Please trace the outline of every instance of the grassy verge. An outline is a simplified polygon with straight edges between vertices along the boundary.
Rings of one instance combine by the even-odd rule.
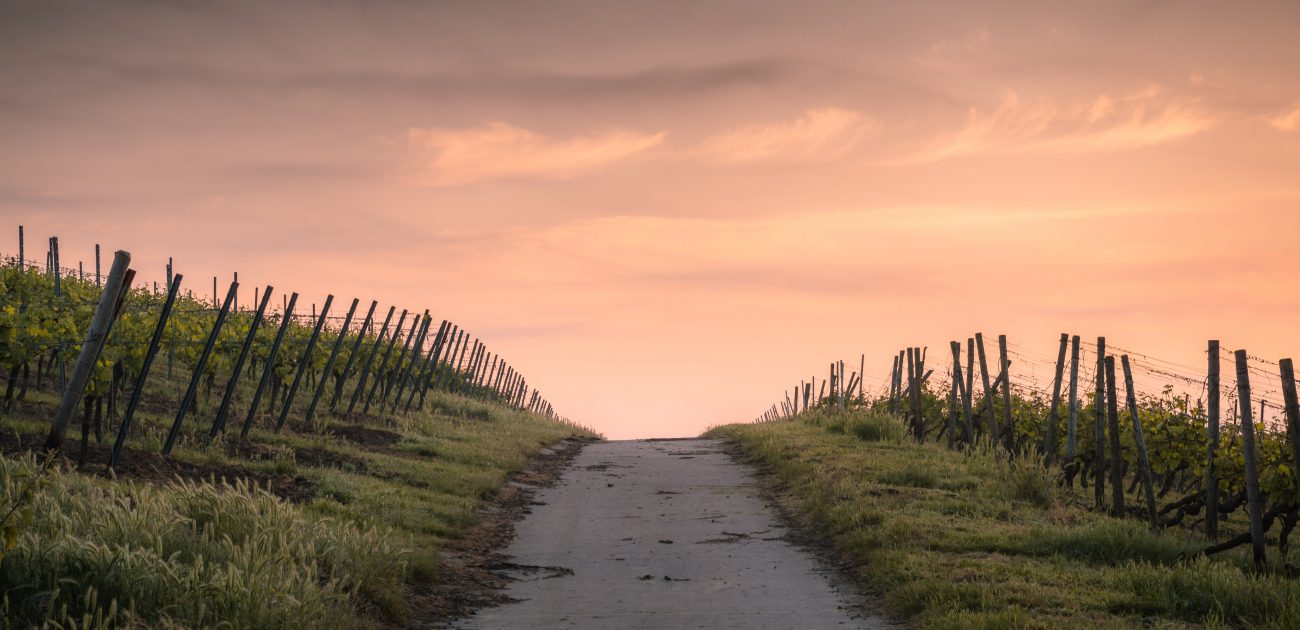
[[[917,444],[903,438],[903,427],[895,418],[866,411],[831,413],[815,410],[792,420],[714,428],[708,436],[733,440],[782,480],[790,507],[855,565],[864,585],[882,596],[889,610],[927,628],[992,628],[1225,627],[1300,628],[1300,582],[1280,572],[1254,576],[1243,553],[1232,552],[1211,560],[1184,560],[1205,545],[1195,534],[1183,531],[1151,532],[1140,522],[1107,517],[1086,509],[1091,500],[1057,485],[1050,473],[1031,463],[1008,462],[984,452],[958,454],[934,444]]]
[[[591,434],[586,430],[501,406],[445,393],[433,393],[431,411],[357,423],[337,419],[314,432],[277,434],[256,429],[248,441],[225,439],[209,445],[188,437],[161,475],[136,471],[113,479],[91,464],[85,474],[73,471],[65,459],[43,468],[17,444],[34,444],[46,427],[52,398],[34,391],[19,415],[6,417],[1,432],[11,453],[2,460],[4,511],[18,507],[6,524],[19,525],[0,565],[4,626],[153,627],[362,627],[410,621],[410,595],[415,585],[432,580],[437,570],[437,549],[473,524],[477,508],[539,449],[567,437]],[[138,443],[147,448],[127,453],[143,469],[168,416],[141,415]],[[64,452],[74,458],[80,445],[73,439]]]

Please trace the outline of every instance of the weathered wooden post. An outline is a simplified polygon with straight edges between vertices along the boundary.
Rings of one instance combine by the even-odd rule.
[[[1095,409],[1094,454],[1093,468],[1094,476],[1094,492],[1097,510],[1104,508],[1105,500],[1104,493],[1105,461],[1105,428],[1106,414],[1105,341],[1104,337],[1098,337],[1097,350],[1096,383],[1094,405]]]
[[[1155,529],[1159,527],[1159,521],[1157,512],[1153,478],[1150,461],[1144,438],[1141,422],[1139,417],[1137,400],[1128,355],[1122,355],[1121,360],[1125,378],[1127,395],[1127,402],[1133,425],[1134,440],[1138,458],[1139,474],[1145,490],[1145,496],[1148,515],[1151,527]]]
[[[114,262],[109,275],[107,285],[101,293],[95,312],[82,344],[70,378],[63,389],[60,404],[55,413],[45,445],[46,451],[55,451],[61,448],[66,435],[67,428],[80,403],[94,367],[109,335],[116,315],[118,301],[122,295],[123,287],[131,257],[129,253],[120,250],[115,253]]]
[[[993,398],[994,391],[990,383],[990,375],[987,363],[987,358],[981,333],[977,332],[975,336],[977,352],[984,392],[983,405],[983,418],[990,435],[991,444],[995,447],[999,444],[1000,432],[994,417]]]
[[[1108,355],[1105,359],[1105,375],[1107,383],[1107,414],[1109,426],[1111,456],[1110,467],[1110,480],[1112,487],[1112,515],[1118,517],[1125,515],[1122,460],[1118,420],[1117,386],[1115,372],[1114,357]]]
[[[1242,439],[1249,520],[1253,559],[1256,570],[1263,571],[1266,565],[1265,545],[1263,525],[1263,508],[1260,494],[1254,422],[1252,417],[1251,390],[1249,378],[1248,356],[1245,350],[1237,350],[1235,354]]]
[[[281,322],[264,366],[262,374],[254,393],[239,437],[245,438],[251,430],[260,401],[261,397],[273,374],[277,356],[285,335],[293,320],[293,313],[298,295],[294,291],[284,303],[284,309]],[[272,412],[274,409],[274,401],[272,401]]]
[[[360,397],[365,389],[373,363],[387,333],[391,319],[395,312],[395,306],[391,306],[380,332],[375,341],[359,374],[358,382],[354,389],[346,415],[351,416]],[[396,335],[401,326],[400,322],[393,335]]]
[[[342,326],[338,332],[330,353],[322,372],[314,394],[306,412],[305,421],[310,424],[314,419],[317,406],[327,385],[330,374],[343,345],[349,328],[359,304],[359,298],[354,298],[348,311]]]
[[[225,421],[245,362],[269,302],[274,287],[268,286],[250,323],[249,329],[236,360],[233,370],[218,410],[210,429],[209,438],[213,439],[224,429]]]
[[[194,401],[200,381],[213,348],[223,326],[230,309],[237,286],[233,281],[221,307],[215,318],[214,325],[196,364],[190,382],[182,399],[180,407],[168,435],[162,451],[163,455],[170,455],[179,436],[182,424],[185,417]]]
[[[1300,496],[1300,402],[1297,397],[1297,386],[1292,358],[1284,358],[1279,361],[1280,375],[1282,383],[1288,440],[1292,456],[1292,478],[1295,483],[1297,496]]]
[[[150,369],[158,351],[163,334],[182,280],[182,274],[176,274],[169,286],[168,293],[140,370],[119,427],[118,434],[111,452],[108,464],[109,470],[114,469],[119,461],[134,415],[145,386]]]
[[[1208,345],[1207,406],[1207,454],[1205,490],[1206,534],[1211,541],[1217,540],[1217,528],[1219,512],[1219,499],[1216,455],[1220,437],[1220,349],[1218,340],[1209,340]]]
[[[1007,339],[1005,335],[998,335],[1000,367],[1004,383],[1002,392],[1003,406],[1003,429],[1006,433],[1006,446],[1009,453],[1016,453],[1016,442],[1015,428],[1011,405],[1011,386],[1009,370],[1011,363],[1008,357]]]
[[[316,320],[303,354],[296,367],[295,375],[279,415],[275,428],[275,432],[279,432],[285,423],[301,381],[311,362],[316,344],[332,303],[333,295],[328,293],[319,316]]]
[[[1076,455],[1077,443],[1078,395],[1078,381],[1081,338],[1075,334],[1071,339],[1070,379],[1068,399],[1068,415],[1066,448],[1064,457],[1067,466],[1074,466],[1073,461]]]
[[[1046,435],[1043,448],[1045,465],[1049,467],[1054,464],[1057,448],[1057,426],[1059,422],[1059,407],[1066,350],[1068,342],[1068,334],[1062,332],[1055,370],[1052,393],[1051,404],[1047,418]]]
[[[347,380],[354,366],[363,342],[369,329],[373,323],[373,316],[378,304],[377,300],[373,300],[358,332],[341,375],[336,380],[335,389],[329,407],[330,412],[334,413],[341,397]],[[343,336],[346,332],[346,327],[339,335]]]

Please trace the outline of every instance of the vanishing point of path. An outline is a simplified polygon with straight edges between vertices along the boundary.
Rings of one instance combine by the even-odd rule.
[[[833,587],[829,575],[808,552],[788,542],[787,532],[764,502],[751,469],[730,459],[718,441],[698,439],[604,442],[587,445],[555,486],[539,491],[531,512],[518,526],[516,538],[506,550],[513,578],[507,593],[516,602],[481,610],[455,627],[467,629],[544,628],[616,628],[620,630],[647,628],[887,628],[883,619],[865,618],[854,607],[854,597]]]

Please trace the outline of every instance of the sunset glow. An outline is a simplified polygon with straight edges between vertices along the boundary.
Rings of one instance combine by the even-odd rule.
[[[999,2],[237,3],[206,5],[0,2],[0,254],[16,255],[18,224],[26,227],[29,260],[49,234],[61,237],[65,267],[93,261],[93,245],[132,251],[138,282],[162,281],[170,255],[196,295],[240,273],[242,304],[268,283],[309,301],[373,299],[460,322],[529,376],[560,413],[615,438],[694,435],[710,425],[749,420],[801,377],[822,376],[829,360],[866,358],[868,391],[882,386],[892,353],[909,344],[939,352],[980,330],[1053,357],[1060,332],[1096,338],[1187,366],[1202,366],[1207,338],[1270,360],[1300,354],[1300,3]]]

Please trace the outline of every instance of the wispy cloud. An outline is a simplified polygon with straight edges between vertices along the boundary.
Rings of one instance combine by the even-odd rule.
[[[663,142],[665,133],[646,134],[628,131],[617,131],[557,140],[505,122],[497,121],[478,127],[463,129],[431,128],[410,128],[406,136],[418,162],[416,184],[437,187],[462,186],[485,180],[507,178],[566,179],[589,172],[647,151]]]
[[[861,112],[832,107],[809,110],[797,119],[769,124],[755,124],[732,129],[705,139],[698,148],[698,154],[707,160],[726,163],[735,163],[761,161],[814,161],[831,160],[841,157],[849,151],[864,137],[877,131],[880,123]]]
[[[1297,104],[1287,111],[1282,112],[1273,116],[1268,119],[1268,123],[1276,129],[1289,132],[1292,131],[1300,130],[1300,104]]]
[[[944,39],[935,41],[922,53],[913,59],[917,64],[931,70],[950,72],[967,70],[975,67],[971,60],[973,55],[984,51],[992,40],[987,26],[978,26],[959,39]]]
[[[987,113],[971,107],[963,128],[904,160],[910,163],[931,162],[963,155],[1021,153],[1071,153],[1131,149],[1158,144],[1193,135],[1214,126],[1218,122],[1215,117],[1198,106],[1195,100],[1175,98],[1157,85],[1138,92],[1116,97],[1104,94],[1088,101],[1066,102],[1046,100],[1024,102],[1016,92],[1008,92],[997,109]]]

